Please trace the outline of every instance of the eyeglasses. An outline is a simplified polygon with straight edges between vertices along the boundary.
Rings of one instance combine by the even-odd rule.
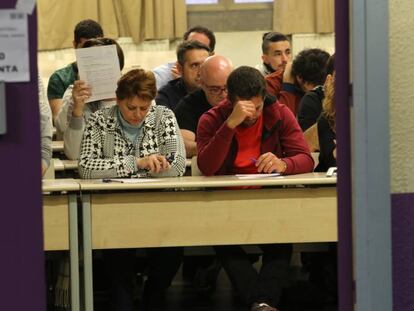
[[[227,93],[227,86],[209,86],[205,84],[203,85],[207,88],[208,92],[214,95],[219,95],[224,92]]]

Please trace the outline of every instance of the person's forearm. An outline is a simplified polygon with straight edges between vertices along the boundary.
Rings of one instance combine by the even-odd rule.
[[[209,134],[205,137],[199,134],[197,137],[198,145],[198,150],[197,163],[200,170],[203,174],[208,176],[216,174],[223,164],[228,153],[230,148],[235,131],[229,128],[225,122],[215,133],[214,135],[209,137]]]
[[[192,140],[188,140],[184,139],[185,146],[187,158],[192,158],[192,157],[197,155],[197,146],[196,142]]]
[[[112,158],[94,158],[87,155],[81,155],[79,162],[79,171],[80,177],[85,179],[94,178],[125,178],[130,176],[136,172],[136,159],[133,155],[123,156],[115,156]]]
[[[308,173],[313,171],[314,166],[314,162],[312,156],[308,153],[300,153],[294,156],[283,158],[282,159],[286,164],[286,169],[284,173],[287,174],[295,174]]]
[[[51,99],[50,98],[49,103],[52,113],[53,119],[54,121],[57,117],[62,105],[62,99]]]
[[[79,157],[81,146],[82,139],[85,125],[85,121],[83,117],[79,118],[72,117],[71,121],[70,121],[69,125],[64,134],[64,152],[67,158],[71,160],[77,160]]]

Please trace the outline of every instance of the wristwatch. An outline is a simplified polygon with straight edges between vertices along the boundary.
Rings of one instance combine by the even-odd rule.
[[[287,167],[287,165],[285,161],[281,159],[281,161],[283,164],[283,170],[279,173],[284,173],[286,171]]]

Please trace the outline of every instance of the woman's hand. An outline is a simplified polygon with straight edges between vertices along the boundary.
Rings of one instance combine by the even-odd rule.
[[[257,159],[255,165],[258,169],[259,174],[260,173],[265,173],[269,174],[275,172],[279,173],[283,173],[285,172],[287,167],[285,162],[277,157],[277,156],[270,152],[263,154]]]
[[[73,110],[72,112],[72,116],[77,117],[82,117],[83,115],[84,105],[85,107],[86,102],[90,97],[92,95],[90,86],[84,81],[80,80],[76,80],[74,83],[72,91],[72,96],[74,104]]]
[[[155,154],[154,154],[140,158],[137,158],[136,161],[138,168],[142,169],[146,169],[150,171],[152,173],[159,173],[163,171],[168,170],[170,169],[170,165],[167,160],[163,155]]]

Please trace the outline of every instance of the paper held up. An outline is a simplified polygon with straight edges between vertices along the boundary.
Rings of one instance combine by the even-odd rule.
[[[117,52],[115,45],[107,45],[105,46],[95,46],[93,47],[76,49],[76,58],[80,79],[86,82],[91,88],[92,95],[87,102],[91,102],[99,100],[110,99],[116,98],[115,91],[117,87],[117,82],[120,78],[121,74]]]

